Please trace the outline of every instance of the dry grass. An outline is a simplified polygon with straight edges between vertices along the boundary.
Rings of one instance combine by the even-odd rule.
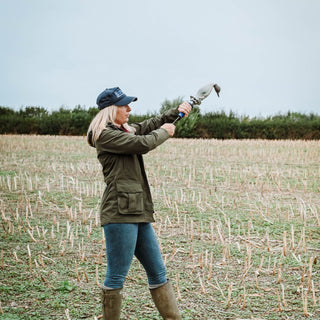
[[[169,275],[175,286],[180,308],[185,319],[320,319],[320,290],[319,245],[320,227],[320,141],[254,141],[180,140],[172,139],[144,157],[155,204],[157,222],[153,225],[157,233]],[[87,146],[84,137],[0,136],[1,163],[0,174],[1,245],[0,250],[0,319],[95,319],[101,315],[98,283],[103,281],[106,266],[104,238],[99,224],[98,207],[104,186],[100,167],[93,149]],[[145,274],[138,262],[134,259],[124,290],[125,301],[122,314],[124,319],[160,319],[148,292]]]

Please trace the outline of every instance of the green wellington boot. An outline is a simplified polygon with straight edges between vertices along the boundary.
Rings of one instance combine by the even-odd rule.
[[[102,303],[103,319],[106,320],[120,320],[121,307],[122,301],[122,296],[121,292],[122,288],[120,289],[109,290],[102,288],[101,287],[102,293]]]
[[[152,296],[152,298],[160,314],[163,318],[165,320],[182,320],[181,316],[179,312],[177,304],[173,290],[171,282],[168,280],[164,285],[155,289],[151,289],[150,291]]]

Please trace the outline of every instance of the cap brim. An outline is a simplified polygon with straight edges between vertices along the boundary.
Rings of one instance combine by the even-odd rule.
[[[137,97],[126,96],[122,98],[117,102],[113,104],[115,105],[118,106],[124,106],[130,104],[132,102],[137,101]]]

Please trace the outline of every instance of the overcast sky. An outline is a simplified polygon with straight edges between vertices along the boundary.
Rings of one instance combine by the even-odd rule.
[[[72,108],[79,104],[87,107],[96,106],[96,96],[106,88],[118,86],[127,94],[137,96],[139,101],[132,103],[134,113],[142,114],[151,111],[158,111],[163,100],[181,97],[186,99],[195,94],[201,86],[211,82],[217,83],[222,87],[220,99],[213,93],[201,104],[201,110],[205,112],[218,110],[233,111],[239,115],[263,116],[292,111],[320,114],[320,0],[104,0],[0,0],[0,34],[1,38],[0,59],[0,105],[15,108],[23,106],[42,106],[49,110],[56,110],[61,106]]]

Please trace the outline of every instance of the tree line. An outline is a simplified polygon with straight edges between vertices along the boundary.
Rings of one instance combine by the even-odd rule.
[[[212,112],[201,114],[199,108],[195,106],[189,116],[177,122],[175,137],[182,138],[202,138],[231,139],[303,139],[307,140],[320,139],[320,116],[312,113],[308,114],[304,114],[293,112],[266,117],[259,117],[237,116],[232,110],[228,114],[223,111]],[[0,134],[29,134],[52,135],[86,135],[87,130],[90,123],[99,110],[95,107],[86,108],[79,105],[71,109],[62,107],[58,110],[49,112],[43,107],[33,107],[35,106],[22,107],[18,110],[0,106]],[[184,99],[178,98],[171,101],[165,99],[159,112],[161,113],[168,109],[178,106]],[[129,123],[142,121],[156,115],[148,113],[144,115],[130,115]]]

